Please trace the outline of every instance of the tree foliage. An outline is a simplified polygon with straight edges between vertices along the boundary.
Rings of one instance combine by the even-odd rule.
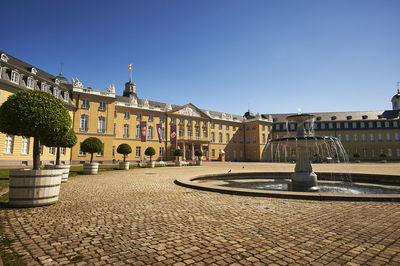
[[[117,147],[117,153],[122,154],[124,159],[124,163],[126,160],[126,156],[132,152],[132,149],[130,145],[125,143],[121,144]]]
[[[100,139],[99,139],[95,137],[89,137],[83,141],[81,145],[81,149],[83,152],[87,152],[91,154],[90,164],[93,160],[93,153],[96,153],[101,152],[104,150],[104,146]]]
[[[152,156],[156,154],[155,149],[152,147],[148,147],[145,151],[145,155],[150,156],[150,162],[152,158]]]
[[[77,137],[75,133],[71,128],[65,135],[53,136],[48,138],[44,140],[42,140],[42,144],[43,144],[48,147],[64,147],[71,148],[76,145],[77,141]]]
[[[183,151],[179,149],[178,149],[174,151],[174,156],[181,157],[179,156],[183,156]]]
[[[199,157],[203,155],[203,152],[200,150],[196,150],[194,154],[195,156]]]

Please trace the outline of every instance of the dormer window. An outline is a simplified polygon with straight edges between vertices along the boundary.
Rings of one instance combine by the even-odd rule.
[[[32,89],[33,89],[33,80],[30,76],[29,78],[28,76],[27,81],[26,87]]]
[[[55,82],[58,86],[60,83],[59,79],[55,79]]]
[[[336,116],[332,116],[331,119],[332,120],[336,120],[337,117]]]
[[[321,117],[318,117],[316,118],[318,122],[319,121],[321,120]]]
[[[64,101],[68,101],[69,95],[69,94],[66,90],[64,93],[64,98],[63,96]]]
[[[346,118],[347,120],[351,120],[352,118],[352,116],[347,116]]]
[[[33,67],[31,69],[31,73],[36,75],[37,73],[37,69]]]
[[[363,115],[362,118],[364,120],[368,118],[368,116],[367,115]]]
[[[18,72],[13,70],[11,74],[11,82],[18,84],[19,82],[19,74]]]
[[[47,84],[45,83],[41,83],[41,91],[43,92],[47,92]]]
[[[6,61],[4,62],[8,62],[9,58],[8,57],[5,53],[2,53],[1,56],[1,60]]]
[[[57,88],[54,88],[53,91],[53,97],[54,95],[57,99],[58,98],[59,92]]]
[[[382,119],[384,117],[382,115],[378,115],[378,119]]]

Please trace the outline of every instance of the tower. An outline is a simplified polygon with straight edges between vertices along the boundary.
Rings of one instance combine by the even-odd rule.
[[[395,110],[400,110],[400,82],[397,82],[397,94],[394,95],[391,100],[392,104],[392,109]]]
[[[123,93],[123,96],[128,97],[133,96],[137,98],[136,89],[136,84],[132,82],[132,78],[130,78],[129,82],[126,82],[125,85],[125,89]]]

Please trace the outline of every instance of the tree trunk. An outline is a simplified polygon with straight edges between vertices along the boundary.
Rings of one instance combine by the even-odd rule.
[[[150,162],[152,162],[152,155],[150,155]]]
[[[57,147],[56,156],[56,165],[60,165],[60,147]]]
[[[126,155],[124,153],[123,157],[123,161],[126,162]]]
[[[91,153],[91,157],[90,162],[91,164],[93,160],[93,153]]]
[[[33,152],[33,170],[39,170],[40,166],[40,142],[38,138],[36,137],[34,137]]]

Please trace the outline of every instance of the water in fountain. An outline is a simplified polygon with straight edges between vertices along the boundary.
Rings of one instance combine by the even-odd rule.
[[[348,161],[347,155],[339,139],[331,136],[316,136],[314,133],[314,116],[310,114],[300,114],[288,116],[286,126],[288,136],[278,138],[270,140],[266,148],[270,161],[286,161],[295,159],[296,164],[295,171],[291,177],[291,186],[293,191],[319,191],[317,176],[312,170],[311,161],[321,161],[323,157],[329,162],[335,162]],[[296,123],[296,136],[290,136],[289,128],[290,122]]]

